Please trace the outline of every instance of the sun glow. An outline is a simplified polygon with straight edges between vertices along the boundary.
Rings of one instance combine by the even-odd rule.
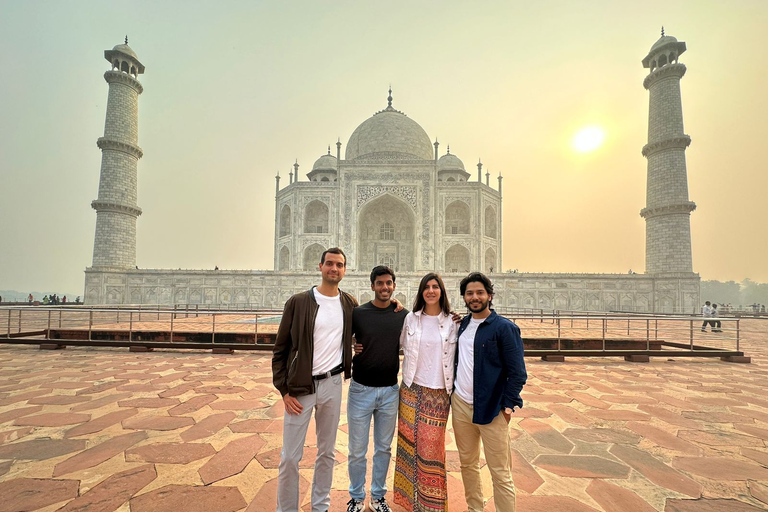
[[[572,146],[577,152],[584,153],[593,151],[599,148],[603,144],[605,137],[605,133],[603,129],[597,126],[587,126],[578,131],[575,135],[572,141]]]

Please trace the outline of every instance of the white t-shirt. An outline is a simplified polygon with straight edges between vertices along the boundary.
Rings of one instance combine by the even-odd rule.
[[[422,312],[421,317],[421,334],[419,344],[419,351],[417,364],[413,382],[422,386],[433,389],[444,389],[445,385],[443,369],[443,363],[442,354],[443,350],[439,324],[439,317],[428,315]]]
[[[702,316],[705,317],[711,317],[712,315],[712,309],[710,306],[706,305],[705,304],[702,308]]]
[[[314,346],[312,375],[318,375],[329,371],[341,364],[343,360],[343,311],[339,294],[332,297],[324,296],[313,287],[314,296],[319,308],[315,321],[313,334],[314,338]]]
[[[474,367],[474,340],[479,325],[486,320],[471,318],[469,323],[458,339],[459,347],[458,364],[455,382],[455,393],[464,401],[469,404],[473,404],[473,399],[474,383],[473,379]]]

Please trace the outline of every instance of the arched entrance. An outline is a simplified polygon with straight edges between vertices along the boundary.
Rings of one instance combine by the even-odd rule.
[[[415,267],[415,224],[413,212],[406,203],[389,195],[385,195],[371,201],[361,209],[358,219],[357,269],[362,270],[369,270],[375,266],[381,264],[388,265],[396,271],[412,271]]]

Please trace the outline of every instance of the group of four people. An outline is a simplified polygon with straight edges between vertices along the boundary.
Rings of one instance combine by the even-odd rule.
[[[482,511],[484,506],[479,461],[481,439],[485,448],[485,457],[492,477],[496,509],[502,512],[515,510],[515,493],[511,470],[511,453],[508,425],[514,409],[523,405],[520,393],[527,378],[519,329],[514,323],[497,315],[492,309],[493,283],[482,273],[472,273],[460,282],[460,292],[471,314],[464,318],[452,314],[444,283],[437,273],[428,273],[421,280],[411,313],[393,299],[397,279],[393,270],[385,266],[374,267],[370,277],[374,300],[359,306],[354,297],[338,289],[346,270],[346,257],[340,248],[326,250],[320,259],[321,284],[291,297],[286,303],[275,345],[272,363],[274,386],[282,393],[285,411],[278,481],[277,511],[284,512],[299,510],[299,463],[313,410],[317,432],[317,450],[310,501],[314,512],[329,510],[336,435],[341,412],[342,378],[352,378],[347,401],[350,492],[348,512],[362,512],[366,495],[365,482],[370,425],[373,420],[373,452],[370,505],[375,512],[389,512],[386,481],[391,455],[391,447],[396,425],[398,433],[394,483],[394,502],[410,511],[438,511],[447,510],[447,485],[445,469],[445,433],[449,411],[453,410],[453,427],[469,511]],[[398,386],[399,353],[403,351],[402,385]]]

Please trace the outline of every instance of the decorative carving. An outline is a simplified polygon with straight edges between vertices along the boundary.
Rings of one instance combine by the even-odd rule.
[[[104,201],[94,200],[91,204],[92,208],[98,212],[105,211],[127,214],[136,217],[140,216],[142,214],[142,210],[138,207],[134,206],[117,203],[110,201]]]
[[[311,237],[309,238],[303,238],[301,241],[301,249],[302,251],[308,247],[312,245],[317,244],[322,246],[326,248],[330,247],[330,243],[329,237]]]
[[[357,185],[357,197],[356,204],[358,208],[375,197],[388,193],[402,199],[409,204],[415,212],[417,209],[417,191],[415,186],[377,185]]]
[[[131,75],[118,71],[111,70],[104,73],[105,80],[109,83],[117,82],[130,87],[137,91],[140,95],[143,91],[143,87],[141,83]]]
[[[640,216],[646,219],[671,214],[688,214],[696,209],[696,205],[693,201],[689,201],[679,204],[667,205],[650,208],[643,208],[640,212]]]
[[[691,138],[687,134],[680,137],[676,137],[652,143],[646,144],[642,150],[642,155],[647,157],[658,152],[670,149],[685,149],[691,144]]]
[[[97,141],[97,146],[103,150],[113,150],[122,152],[138,159],[142,158],[143,154],[143,150],[138,146],[127,142],[110,139],[101,136]]]
[[[660,80],[671,77],[677,77],[678,79],[683,77],[687,69],[685,65],[680,63],[666,65],[657,69],[652,72],[644,79],[643,86],[647,89]]]

